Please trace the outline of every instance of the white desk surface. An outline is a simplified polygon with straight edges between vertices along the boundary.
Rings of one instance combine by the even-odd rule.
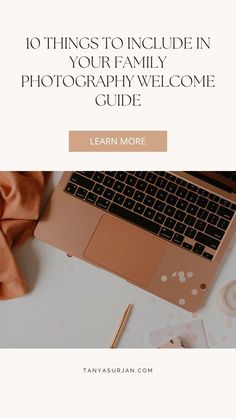
[[[133,310],[124,333],[120,342],[119,347],[131,348],[146,347],[145,338],[146,332],[198,318],[203,320],[210,347],[236,347],[236,317],[225,316],[218,307],[217,298],[219,290],[226,283],[236,278],[236,240],[232,245],[207,301],[205,306],[194,315],[136,287],[110,273],[89,264],[76,258],[69,258],[61,251],[35,239],[30,239],[26,244],[16,251],[16,258],[30,285],[31,291],[25,296],[17,299],[0,302],[0,347],[62,347],[95,348],[108,347],[121,316],[128,303],[134,304]],[[59,177],[60,173],[54,173],[50,184],[55,184]]]

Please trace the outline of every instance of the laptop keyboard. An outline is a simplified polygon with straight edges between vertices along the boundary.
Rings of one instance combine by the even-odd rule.
[[[64,191],[103,210],[138,226],[206,259],[212,260],[236,211],[236,204],[197,186],[169,172],[151,172],[137,171],[133,172],[111,171],[104,172],[90,171],[83,172],[73,172]]]

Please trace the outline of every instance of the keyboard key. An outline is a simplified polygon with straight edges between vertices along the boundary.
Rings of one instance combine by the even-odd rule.
[[[198,191],[199,195],[205,196],[205,197],[209,195],[209,192],[204,189],[198,188]]]
[[[160,224],[163,224],[166,218],[166,216],[158,212],[157,212],[155,216],[154,220]]]
[[[156,195],[157,198],[164,201],[166,198],[168,194],[163,190],[159,189]]]
[[[186,242],[185,241],[182,245],[182,247],[187,248],[185,249],[191,250],[193,246],[190,244]]]
[[[109,207],[110,201],[109,201],[105,199],[100,197],[100,199],[99,197],[96,203],[96,207],[97,206],[103,209],[107,209]]]
[[[144,211],[144,216],[145,216],[150,219],[153,219],[154,215],[155,215],[156,211],[150,208],[146,208],[145,213]]]
[[[123,194],[129,197],[132,197],[135,191],[135,189],[129,186],[126,186],[123,193],[125,193]]]
[[[190,227],[188,227],[185,233],[186,236],[193,239],[195,236],[195,235],[197,232],[196,230]]]
[[[236,204],[231,203],[233,204],[231,204],[231,209],[234,211],[236,211]]]
[[[202,244],[196,243],[195,244],[193,248],[193,252],[194,252],[201,255],[203,252],[205,248]]]
[[[161,201],[157,200],[155,203],[154,208],[159,211],[163,211],[165,207],[165,204]]]
[[[157,191],[157,187],[153,185],[148,185],[147,190],[146,188],[146,193],[152,196],[155,196]]]
[[[166,187],[168,181],[165,179],[161,177],[158,177],[157,181],[156,182],[156,186],[160,187],[161,188],[165,188],[165,185]]]
[[[214,213],[216,212],[218,208],[218,204],[212,201],[210,201],[207,206],[207,210],[208,210]]]
[[[186,213],[180,210],[177,210],[175,213],[174,218],[179,221],[183,221],[185,217]]]
[[[80,171],[82,172],[76,172],[80,174],[81,174],[86,177],[91,178],[93,177],[94,173],[94,171]]]
[[[217,214],[221,216],[222,217],[226,218],[227,220],[231,220],[234,214],[234,210],[233,212],[232,210],[222,206],[220,206],[217,212]]]
[[[154,173],[160,176],[164,177],[166,172],[164,171],[157,171]]]
[[[204,252],[202,256],[210,260],[214,259],[213,258],[213,255],[208,253],[209,252]]]
[[[105,173],[111,177],[114,177],[116,173],[115,171],[106,171]]]
[[[197,220],[195,224],[195,228],[200,231],[204,231],[205,228],[207,224],[205,224],[207,223],[201,220]]]
[[[156,223],[129,210],[114,203],[112,203],[109,208],[109,212],[115,215],[119,216],[124,219],[143,228],[152,232],[156,234],[158,234],[159,231],[161,226]]]
[[[220,204],[224,206],[229,208],[231,204],[231,202],[225,199],[221,199],[220,202]]]
[[[159,235],[164,238],[170,240],[171,240],[172,237],[174,233],[169,229],[165,227],[163,227],[160,232]]]
[[[148,183],[155,184],[155,183],[157,179],[157,175],[151,172],[147,172],[146,178],[145,179]]]
[[[220,218],[218,222],[217,226],[222,229],[225,230],[227,229],[229,225],[229,221],[226,220],[222,218]]]
[[[169,228],[172,229],[173,229],[176,223],[175,219],[174,221],[173,218],[167,217],[167,219],[165,221],[164,225]]]
[[[136,203],[135,208],[134,206],[134,211],[140,214],[142,214],[144,212],[145,208],[145,206],[139,203]]]
[[[100,184],[95,184],[94,189],[93,187],[93,192],[94,192],[99,195],[100,195],[104,192],[105,188],[105,187]]]
[[[169,194],[166,200],[166,204],[167,203],[174,206],[176,203],[178,199],[176,196]]]
[[[175,181],[176,180],[176,176],[172,174],[167,172],[165,175],[165,176],[168,180]]]
[[[69,182],[66,187],[65,190],[66,192],[71,194],[74,195],[75,191],[76,193],[77,187],[77,186],[70,182]]]
[[[201,206],[199,207],[205,208],[207,206],[208,202],[208,201],[207,199],[203,197],[199,197],[196,203],[196,205]]]
[[[126,172],[118,171],[115,176],[116,179],[122,181],[122,182],[125,181],[126,177],[127,179],[127,174]]]
[[[96,200],[98,196],[95,194],[91,192],[90,191],[86,197],[86,201],[90,202],[91,203],[95,203]]]
[[[182,223],[179,222],[179,224],[178,222],[175,228],[175,231],[181,234],[185,234],[184,233],[186,229],[186,226]]]
[[[215,202],[219,202],[220,199],[219,196],[218,196],[214,194],[210,194],[209,197],[209,199]]]
[[[186,210],[187,206],[188,206],[188,202],[182,199],[179,199],[176,205],[176,207],[182,210]]]
[[[152,197],[147,195],[144,201],[144,204],[149,207],[152,207],[155,201],[156,200]]]
[[[122,192],[125,186],[124,183],[119,182],[121,181],[116,181],[114,185],[114,190],[116,190],[118,192]]]
[[[110,200],[114,197],[115,193],[113,190],[106,188],[104,193],[103,194],[104,198],[110,199]]]
[[[198,214],[197,212],[197,217],[203,220],[207,220],[206,219],[209,214],[209,213],[208,211],[203,209],[199,209]]]
[[[95,180],[97,182],[101,183],[103,180],[105,176],[103,173],[99,172],[95,172],[94,177],[93,175],[93,180]]]
[[[136,191],[133,198],[137,201],[142,202],[145,196],[146,195],[142,192],[138,191]]]
[[[115,181],[114,179],[108,176],[106,176],[103,182],[104,185],[108,187],[112,187]]]
[[[189,204],[186,211],[190,214],[192,215],[196,215],[196,214],[198,211],[198,207],[196,205],[190,204]]]
[[[169,205],[167,205],[164,211],[165,214],[169,216],[173,216],[176,210],[175,208]]]
[[[176,233],[175,233],[173,238],[172,241],[177,244],[180,245],[181,245],[184,239],[184,236],[180,234]]]
[[[187,189],[184,188],[180,186],[180,188],[179,186],[176,192],[176,195],[182,198],[185,198],[187,194],[188,190],[187,192]]]
[[[195,224],[196,220],[196,218],[191,215],[188,215],[186,216],[184,221],[187,225],[192,226]]]
[[[124,201],[125,197],[122,195],[117,193],[114,198],[114,202],[121,205]]]
[[[87,193],[87,190],[83,189],[84,188],[79,187],[76,192],[75,195],[80,198],[84,199]]]
[[[127,198],[126,198],[124,203],[124,207],[129,208],[127,209],[132,209],[134,207],[135,203],[135,201],[131,199]]]
[[[138,178],[143,179],[144,179],[147,173],[148,172],[142,171],[136,171],[135,174]]]
[[[81,175],[77,173],[74,172],[71,176],[70,181],[78,185],[79,183],[80,177]]]
[[[142,180],[138,180],[137,185],[136,183],[136,188],[142,191],[145,191],[146,187],[147,187],[147,183],[146,182]]]
[[[216,225],[219,219],[219,216],[218,216],[214,214],[210,213],[207,219],[207,222],[212,224],[215,225]],[[227,221],[226,222],[227,224]]]
[[[171,182],[168,182],[167,186],[166,187],[166,191],[170,192],[171,193],[175,193],[176,189],[177,189],[177,185]]]
[[[209,192],[204,189],[199,188],[198,191],[199,194],[205,197],[208,197],[209,193]]]
[[[195,238],[196,241],[215,250],[217,249],[220,243],[219,241],[201,232],[198,232]]]
[[[129,174],[126,180],[126,183],[129,185],[134,187],[137,181],[137,180],[134,176],[130,175]]]
[[[207,234],[215,238],[220,240],[222,239],[224,235],[224,231],[214,226],[209,224],[206,229],[205,232]]]
[[[93,190],[92,189],[94,185],[96,183],[88,178],[86,178],[83,176],[75,173],[72,175],[73,181],[73,182],[82,187],[89,190]]]
[[[176,181],[177,184],[183,186],[184,188],[187,184],[187,182],[181,178],[177,178]]]
[[[192,191],[195,192],[197,192],[198,191],[198,187],[195,185],[191,183],[188,183],[187,188]]]
[[[187,195],[186,200],[190,202],[195,203],[198,197],[198,196],[197,194],[193,192],[189,192]]]

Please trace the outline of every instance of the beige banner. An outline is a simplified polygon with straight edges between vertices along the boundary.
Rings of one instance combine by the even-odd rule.
[[[72,152],[143,152],[167,152],[167,131],[69,131],[69,151]]]

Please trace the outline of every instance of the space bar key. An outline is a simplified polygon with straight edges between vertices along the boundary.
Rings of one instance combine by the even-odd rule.
[[[217,249],[220,243],[221,242],[203,233],[199,232],[198,232],[195,238],[196,241],[215,250]]]
[[[113,214],[118,216],[145,229],[154,233],[158,234],[158,233],[160,229],[160,225],[139,215],[135,213],[125,209],[125,208],[113,203],[112,203],[108,211]]]

